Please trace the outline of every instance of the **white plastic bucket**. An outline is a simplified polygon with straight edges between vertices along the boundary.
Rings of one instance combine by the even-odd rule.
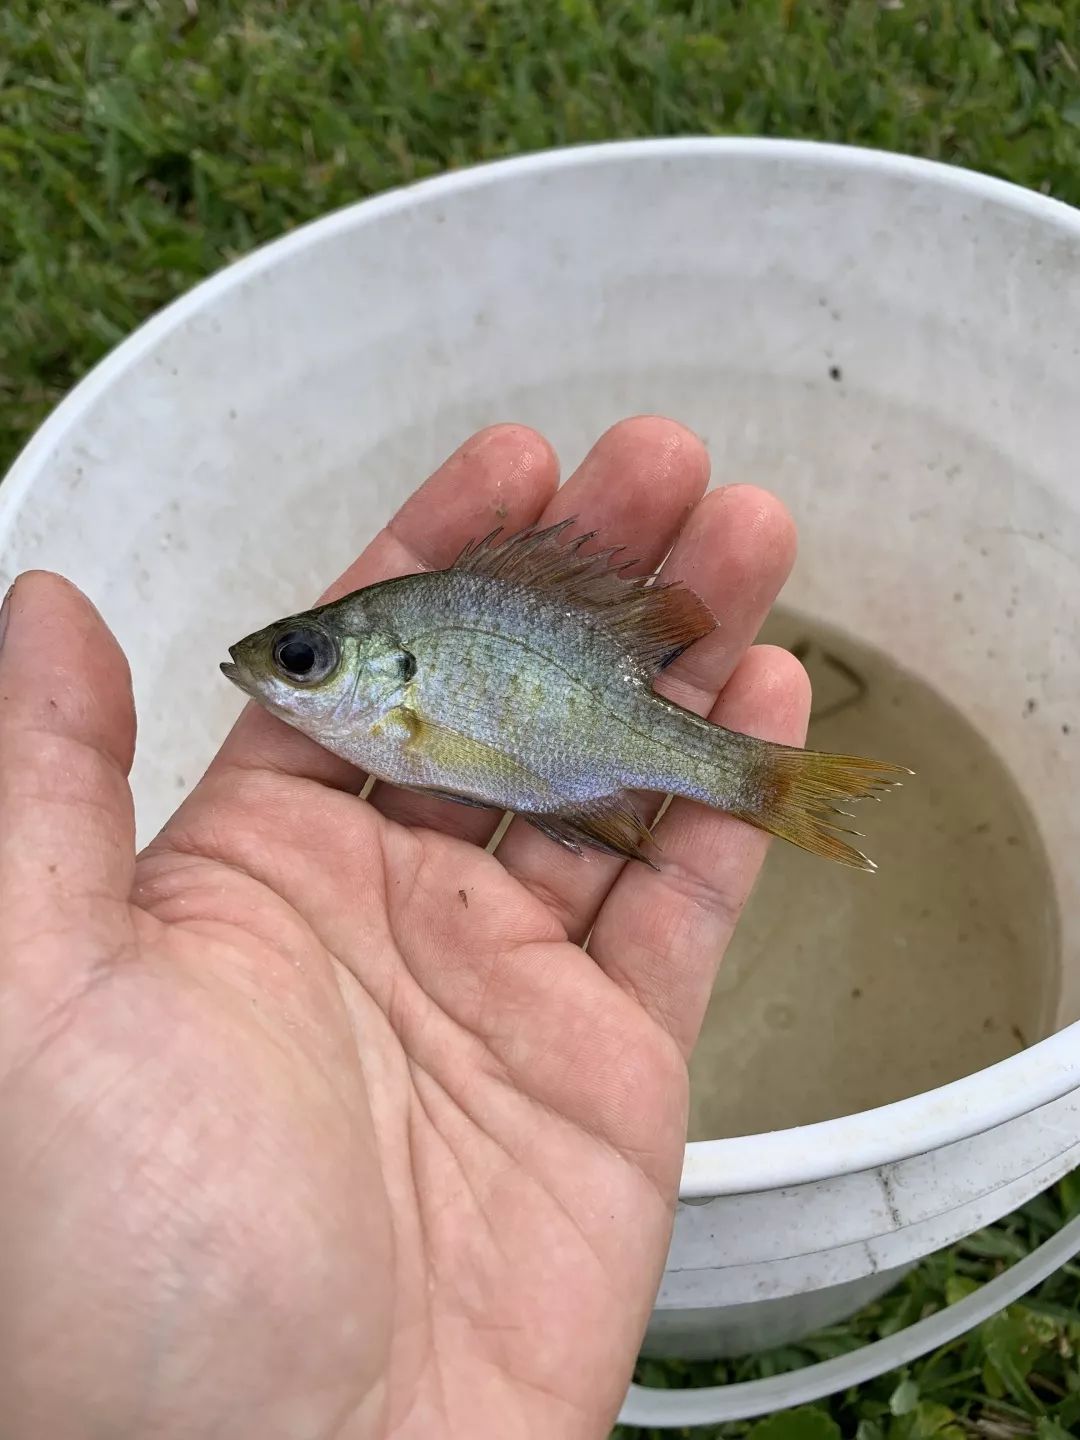
[[[102,363],[43,426],[0,489],[0,546],[5,580],[31,564],[57,568],[88,590],[116,630],[132,661],[141,732],[134,781],[141,835],[148,838],[203,767],[240,702],[206,662],[240,634],[311,598],[352,557],[425,473],[477,426],[512,417],[545,431],[569,467],[608,423],[635,411],[671,413],[708,438],[716,480],[757,479],[783,495],[799,522],[803,555],[785,599],[890,654],[967,714],[1017,778],[1038,821],[1059,913],[1061,969],[1053,1034],[999,1064],[891,1105],[793,1129],[688,1145],[672,1250],[648,1337],[650,1348],[688,1355],[748,1351],[852,1312],[922,1256],[1011,1211],[1080,1161],[1080,813],[1080,609],[1080,488],[1080,217],[1054,201],[961,171],[884,154],[777,141],[675,140],[559,151],[462,172],[362,203],[294,233],[223,272],[155,318]],[[784,1401],[783,1387],[741,1399],[715,1413],[754,1413]],[[646,1405],[651,1423],[674,1423],[678,1400],[662,1395]],[[971,621],[957,625],[951,596],[961,587]],[[1054,1261],[1080,1242],[1070,1231],[1049,1254]]]

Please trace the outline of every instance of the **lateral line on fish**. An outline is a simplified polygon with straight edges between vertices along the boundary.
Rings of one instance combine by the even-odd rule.
[[[485,629],[477,625],[445,625],[435,629],[415,632],[401,643],[409,648],[418,641],[430,635],[469,634],[484,636],[501,644],[512,645],[533,657],[544,660],[570,680],[576,686],[586,690],[591,696],[605,699],[606,691],[600,687],[593,688],[575,672],[567,667],[558,657],[536,649],[523,638]],[[647,676],[639,668],[634,678],[646,689]]]
[[[604,713],[626,733],[674,757],[676,762],[685,761],[685,753],[676,743],[649,733],[607,706],[607,692],[601,688],[592,688],[557,658],[542,650],[538,650],[521,637],[511,636],[474,625],[447,625],[439,628],[415,632],[401,643],[410,646],[430,635],[444,635],[449,633],[481,635],[503,644],[510,644],[532,657],[544,660],[570,680],[574,686],[586,691],[592,698],[599,700]],[[719,732],[722,728],[671,701],[646,683],[646,677],[640,673],[635,676],[644,692],[659,700],[674,713],[698,723],[696,727],[704,733]],[[706,757],[696,756],[698,762],[711,763]]]
[[[688,758],[712,771],[715,776],[724,776],[725,770],[719,756],[704,755],[688,756],[677,742],[644,730],[616,711],[608,708],[606,690],[591,688],[557,659],[518,636],[510,636],[475,625],[454,625],[415,633],[408,643],[424,636],[448,632],[481,635],[504,644],[510,644],[534,658],[545,660],[593,699],[599,701],[599,709],[625,733],[673,758],[675,772],[683,768]],[[646,690],[645,677],[639,673],[637,678],[644,692],[681,720],[688,720],[693,728],[712,742],[719,742],[721,736],[736,737],[738,732],[732,732],[686,709],[654,689],[650,683]],[[669,789],[685,798],[695,798],[685,789],[665,785],[657,786],[641,785],[637,787],[655,793],[663,793]],[[492,753],[499,753],[494,747],[488,746]],[[811,753],[800,749],[798,753],[805,755]],[[460,734],[442,727],[447,733]],[[739,736],[743,741],[752,737]]]

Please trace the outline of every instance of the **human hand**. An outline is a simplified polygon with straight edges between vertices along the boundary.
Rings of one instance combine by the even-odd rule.
[[[767,837],[722,814],[679,800],[659,823],[663,868],[570,853],[515,821],[493,856],[483,849],[499,817],[380,786],[360,801],[363,777],[254,705],[245,710],[204,779],[149,848],[136,858],[128,779],[135,727],[126,662],[92,605],[60,578],[36,572],[19,578],[7,602],[0,666],[0,1369],[5,1439],[364,1440],[370,1437],[602,1438],[621,1403],[666,1257],[685,1136],[686,1067],[719,960],[762,860]],[[572,515],[655,566],[673,545],[663,573],[685,579],[722,621],[659,679],[666,693],[733,729],[800,744],[810,704],[805,674],[788,654],[749,645],[793,562],[793,529],[779,502],[749,486],[704,493],[708,466],[702,444],[674,423],[646,417],[609,430],[562,490],[550,448],[526,428],[506,425],[475,435],[407,503],[331,593],[450,560],[470,537]]]

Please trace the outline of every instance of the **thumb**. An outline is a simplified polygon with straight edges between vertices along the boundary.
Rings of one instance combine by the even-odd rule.
[[[70,583],[48,572],[29,572],[16,579],[0,611],[0,926],[7,944],[0,948],[0,961],[14,943],[48,936],[72,957],[86,945],[98,951],[116,932],[117,907],[129,896],[134,866],[134,818],[127,776],[133,759],[135,723],[129,671],[124,655],[92,604]]]

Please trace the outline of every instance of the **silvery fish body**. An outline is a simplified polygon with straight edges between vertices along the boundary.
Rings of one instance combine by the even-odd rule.
[[[566,523],[497,543],[494,535],[467,547],[453,568],[390,580],[266,627],[232,648],[233,664],[221,667],[248,694],[331,751],[386,782],[521,814],[554,839],[577,850],[583,845],[652,862],[650,834],[629,792],[647,790],[680,795],[713,806],[828,857],[868,868],[870,863],[836,834],[835,804],[893,784],[899,767],[771,744],[715,726],[654,692],[653,676],[716,624],[706,608],[688,589],[625,579],[607,552],[583,555],[589,535],[565,544]]]

